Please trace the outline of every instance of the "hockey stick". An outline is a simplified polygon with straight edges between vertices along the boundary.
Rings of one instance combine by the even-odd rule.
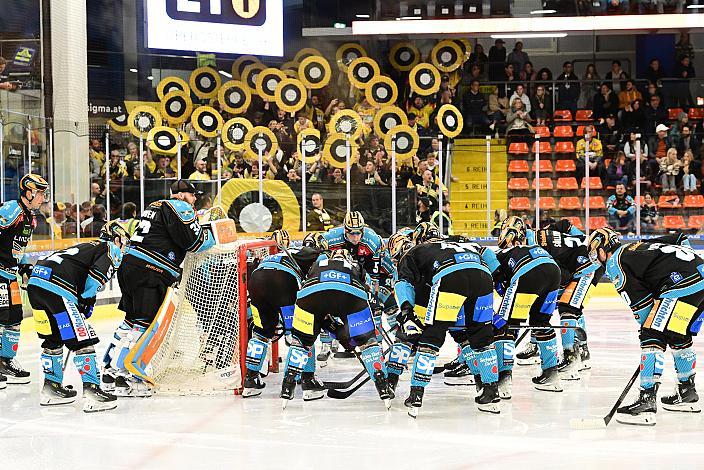
[[[359,373],[356,377],[349,382],[350,385],[364,375],[367,377],[358,384],[352,388],[348,390],[341,390],[334,388],[329,388],[327,393],[328,397],[336,399],[346,399],[369,381],[371,380],[371,378],[366,371],[366,367],[358,354],[355,350],[355,356],[365,368],[364,370]],[[390,348],[383,352],[383,355],[386,356],[389,352],[391,348]],[[340,388],[346,388],[345,386]]]
[[[570,428],[577,430],[605,429],[608,425],[617,411],[618,407],[621,405],[640,373],[640,364],[636,369],[620,396],[608,414],[602,418],[574,418],[570,420]]]

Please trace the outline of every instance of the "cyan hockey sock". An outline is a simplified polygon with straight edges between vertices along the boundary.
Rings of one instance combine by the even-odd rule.
[[[462,357],[469,368],[472,375],[479,375],[479,371],[478,366],[475,359],[475,353],[468,344],[462,348],[461,353]]]
[[[640,385],[642,389],[649,389],[653,388],[655,384],[659,382],[659,379],[662,374],[664,365],[664,353],[662,350],[655,348],[643,348],[641,353],[640,378]]]
[[[46,379],[57,383],[61,384],[63,379],[63,352],[61,349],[58,353],[53,351],[44,350],[41,355],[41,362],[44,374]]]
[[[415,386],[426,387],[431,380],[436,362],[437,356],[436,352],[425,349],[423,352],[419,351],[416,353],[411,373],[411,386]]]
[[[385,377],[387,374],[386,365],[383,361],[381,348],[378,344],[374,344],[363,349],[360,354],[360,357],[365,367],[367,372],[374,382],[375,380],[374,374],[378,371],[382,371]]]
[[[677,376],[679,382],[685,382],[692,376],[695,374],[696,354],[693,347],[688,347],[690,348],[682,349],[672,350],[672,354],[674,359],[674,364]]]
[[[397,317],[398,313],[399,312],[395,309],[394,308],[393,313],[387,314],[386,319],[387,317],[387,322],[389,326],[390,330],[394,330],[398,325]]]
[[[499,340],[494,342],[498,364],[498,372],[509,371],[513,369],[514,360],[515,340]]]
[[[1,340],[0,357],[12,359],[16,356],[20,336],[19,325],[14,326],[6,326],[4,327]]]
[[[309,350],[303,347],[296,345],[291,345],[288,351],[285,368],[284,369],[284,378],[290,374],[297,375],[301,373],[307,364],[309,357]]]
[[[315,345],[313,345],[310,350],[308,354],[308,359],[305,366],[303,370],[304,373],[314,373],[316,369],[316,352]]]
[[[246,354],[246,369],[255,372],[260,372],[265,363],[268,349],[268,341],[264,338],[256,333],[255,332],[248,342]]]
[[[530,343],[537,345],[537,341],[538,342],[534,333],[535,332],[531,332],[530,337]]]
[[[404,343],[394,343],[391,348],[387,365],[387,370],[389,374],[395,374],[400,376],[404,371],[411,354],[411,347]]]
[[[585,331],[586,331],[586,325],[585,316],[583,313],[577,320],[577,326],[581,329]]]
[[[541,365],[542,371],[558,365],[559,359],[559,354],[557,340],[556,338],[552,338],[552,339],[544,341],[537,341],[539,351],[541,360]]]
[[[326,344],[331,344],[333,340],[333,339],[328,332],[323,330],[322,332],[321,330],[320,337],[321,343]]]
[[[382,319],[381,315],[377,315],[379,316],[373,316],[373,320],[375,327],[375,333],[377,342],[380,344],[383,342],[383,337],[381,333],[382,323]]]
[[[498,364],[496,351],[493,347],[489,347],[480,351],[475,351],[475,362],[481,377],[482,383],[487,384],[497,383],[498,379]]]
[[[96,353],[88,353],[86,354],[75,354],[73,357],[73,362],[81,377],[83,383],[90,383],[98,385],[100,384],[100,380],[99,373],[96,362]]]
[[[577,319],[568,319],[560,319],[560,325],[567,328],[561,328],[561,338],[563,350],[568,350],[572,351],[574,349],[575,337],[575,329],[577,326]]]

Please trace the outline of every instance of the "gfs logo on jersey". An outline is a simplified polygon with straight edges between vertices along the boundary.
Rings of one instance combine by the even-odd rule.
[[[216,23],[223,23],[254,26],[261,26],[266,20],[266,0],[166,0],[166,12],[169,17],[175,20]]]

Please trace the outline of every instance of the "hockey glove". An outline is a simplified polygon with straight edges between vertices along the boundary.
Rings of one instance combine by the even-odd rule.
[[[422,327],[419,322],[412,307],[408,302],[404,302],[401,308],[401,312],[398,318],[398,322],[406,337],[410,338],[411,337],[420,335],[422,332]]]
[[[96,300],[95,296],[88,298],[81,298],[77,306],[78,310],[83,314],[86,319],[91,318]]]
[[[18,265],[18,273],[22,276],[26,276],[29,278],[33,270],[34,266],[34,265],[27,263],[22,263]]]

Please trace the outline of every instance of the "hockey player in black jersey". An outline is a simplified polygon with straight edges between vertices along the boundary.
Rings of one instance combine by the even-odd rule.
[[[45,376],[39,403],[44,406],[72,403],[76,399],[77,391],[63,385],[63,347],[74,353],[73,361],[83,381],[83,411],[91,412],[113,409],[117,406],[115,396],[100,389],[100,376],[96,362],[95,344],[99,343],[99,338],[87,320],[91,316],[97,293],[111,278],[120,265],[129,236],[116,220],[107,224],[101,229],[99,240],[81,244],[59,251],[37,262],[33,269],[27,286],[28,297],[33,309],[36,331],[43,341],[42,346],[41,362]]]
[[[122,297],[118,308],[125,312],[125,320],[118,327],[104,357],[106,371],[103,375],[104,389],[115,391],[117,396],[150,396],[151,392],[146,384],[128,374],[124,366],[124,357],[152,322],[166,294],[167,288],[177,280],[181,271],[180,266],[187,252],[198,252],[206,250],[215,244],[211,231],[199,224],[194,207],[197,195],[201,194],[188,180],[178,180],[171,185],[171,198],[153,202],[143,211],[139,224],[131,239],[129,248],[125,254],[117,275]]]
[[[660,398],[663,408],[670,411],[693,412],[701,411],[694,382],[696,358],[692,340],[699,332],[704,321],[704,261],[690,247],[647,241],[636,242],[622,245],[616,232],[606,227],[593,232],[588,239],[590,259],[596,264],[606,267],[606,273],[623,299],[628,304],[640,326],[641,363],[640,368],[640,395],[633,404],[618,408],[615,420],[627,424],[652,425],[656,423],[657,402],[656,397],[665,362],[664,352],[669,346],[673,356],[678,382],[675,394]]]
[[[246,361],[247,372],[245,376],[242,397],[260,396],[265,385],[261,379],[261,370],[266,364],[266,359],[269,343],[279,337],[281,333],[291,333],[296,296],[313,263],[317,260],[322,250],[307,245],[299,249],[289,248],[290,236],[286,230],[278,230],[273,233],[271,238],[277,242],[280,252],[263,258],[249,278],[248,291],[252,308],[252,334],[247,346]],[[315,377],[315,349],[312,345],[312,354],[302,374],[303,399],[307,401],[323,397],[325,388]],[[325,249],[327,245],[324,238],[320,238],[321,248]]]
[[[5,388],[7,384],[27,384],[30,380],[30,373],[23,369],[15,358],[17,352],[20,335],[20,326],[23,316],[20,288],[17,277],[18,273],[23,279],[29,276],[32,270],[32,265],[28,263],[24,252],[32,236],[36,223],[34,212],[44,203],[49,185],[40,175],[28,174],[19,179],[19,199],[5,202],[0,209],[0,389]]]

